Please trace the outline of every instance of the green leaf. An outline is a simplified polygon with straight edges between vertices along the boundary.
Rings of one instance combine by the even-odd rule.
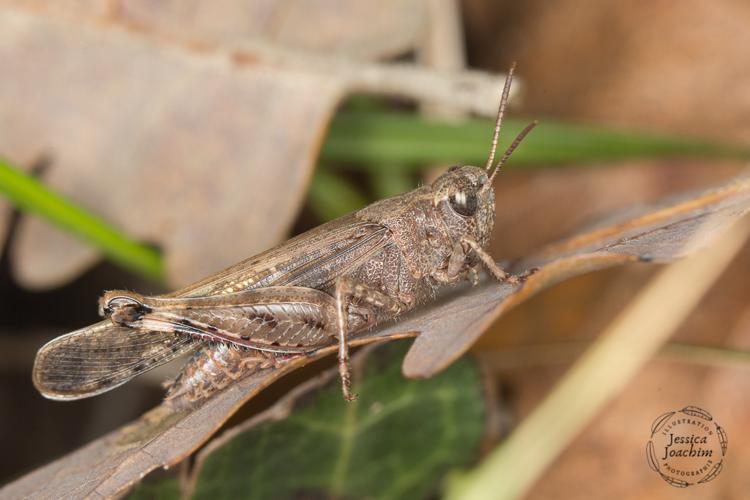
[[[173,477],[169,477],[155,481],[147,480],[141,483],[127,496],[128,500],[176,500],[181,498],[181,493],[178,479]]]
[[[207,455],[197,476],[196,498],[213,499],[217,498],[274,499],[318,497],[391,499],[404,498],[422,498],[438,490],[442,479],[449,470],[470,462],[477,454],[483,430],[485,409],[478,366],[471,359],[463,358],[437,377],[426,380],[405,380],[401,374],[401,361],[407,345],[395,343],[372,351],[364,360],[360,359],[354,372],[354,389],[360,398],[354,403],[343,402],[338,378],[331,378],[325,386],[296,400],[290,415],[280,421],[264,421],[243,431]]]
[[[163,276],[163,264],[160,253],[155,249],[131,239],[102,220],[64,197],[54,192],[33,177],[15,168],[0,158],[0,190],[19,210],[36,215],[97,248],[110,259],[128,269],[151,279],[159,281]]]
[[[354,164],[371,169],[378,169],[381,164],[406,164],[418,169],[433,163],[446,163],[482,165],[486,162],[494,123],[484,119],[472,119],[457,123],[433,120],[414,114],[399,112],[357,111],[343,111],[335,116],[321,153],[321,161]],[[626,159],[685,156],[750,158],[750,150],[688,138],[680,138],[637,132],[619,131],[597,126],[576,125],[542,119],[514,154],[511,161],[517,165],[543,165],[610,161]],[[501,152],[530,120],[506,119],[503,125],[500,146]]]
[[[446,163],[484,165],[494,124],[490,120],[474,119],[458,123],[435,121],[410,113],[379,111],[371,101],[335,115],[321,153],[321,161],[339,163],[363,167],[378,175],[371,178],[373,190],[378,198],[403,192],[411,188],[408,170],[420,170],[431,164]],[[609,161],[636,158],[687,156],[750,158],[750,150],[689,139],[610,130],[601,127],[575,125],[543,120],[518,149],[510,161],[516,164],[539,165]],[[161,280],[163,276],[163,261],[157,250],[129,238],[96,216],[49,189],[35,179],[0,159],[0,191],[21,210],[35,214],[97,248],[111,260],[130,270],[154,280]],[[319,168],[312,180],[309,192],[309,206],[321,220],[329,220],[353,211],[367,204],[367,198],[350,183],[339,176]],[[504,148],[528,121],[508,119],[504,124],[500,150]],[[399,165],[397,170],[382,165]]]

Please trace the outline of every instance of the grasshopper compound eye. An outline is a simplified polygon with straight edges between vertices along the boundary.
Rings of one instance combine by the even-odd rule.
[[[458,191],[449,197],[449,203],[452,209],[461,216],[470,217],[474,215],[478,208],[478,201],[476,193],[472,192]]]

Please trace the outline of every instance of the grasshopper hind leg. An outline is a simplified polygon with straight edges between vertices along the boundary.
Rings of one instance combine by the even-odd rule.
[[[342,384],[342,391],[344,399],[348,401],[353,401],[357,399],[357,395],[351,392],[351,373],[349,353],[349,342],[348,337],[350,333],[349,316],[349,308],[355,300],[362,304],[366,310],[372,311],[372,316],[376,316],[378,311],[394,316],[403,310],[403,305],[398,300],[391,297],[370,286],[361,283],[348,276],[342,276],[336,280],[334,297],[336,303],[337,329],[337,336],[339,345],[338,362],[339,372]]]

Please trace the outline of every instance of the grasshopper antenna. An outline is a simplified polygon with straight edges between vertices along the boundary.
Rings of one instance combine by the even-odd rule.
[[[492,168],[496,152],[500,132],[503,118],[508,99],[516,64],[517,63],[513,62],[508,72],[504,85],[496,119],[496,123],[491,145],[490,154],[485,169],[489,175]]]
[[[538,121],[534,120],[523,129],[509,146],[505,152],[495,168],[489,178],[489,184],[491,184],[494,177],[497,173],[506,163],[509,158],[518,146],[532,129],[538,125]]]

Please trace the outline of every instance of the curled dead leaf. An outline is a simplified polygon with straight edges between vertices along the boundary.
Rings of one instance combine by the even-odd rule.
[[[0,489],[0,497],[17,498],[58,498],[65,497],[80,498],[92,496],[112,497],[122,495],[149,472],[161,467],[174,466],[205,443],[237,409],[276,380],[286,374],[336,351],[334,345],[311,356],[295,356],[277,367],[259,370],[225,389],[215,397],[202,401],[197,405],[182,405],[178,402],[165,403],[148,412],[136,421],[96,440],[88,445],[39,469]],[[385,335],[374,332],[351,343],[360,345],[413,336],[414,332]]]
[[[607,225],[556,243],[518,262],[513,268],[517,271],[539,268],[523,285],[515,287],[490,285],[457,298],[451,305],[450,322],[441,322],[437,313],[434,318],[424,318],[431,328],[422,329],[408,321],[398,326],[422,332],[407,355],[404,364],[404,374],[409,377],[428,377],[440,371],[469,349],[489,325],[502,314],[540,291],[565,279],[592,271],[630,262],[667,262],[683,256],[707,245],[720,233],[750,210],[750,176],[741,176],[710,190],[665,201],[649,208],[642,209],[640,214],[618,219]]]

